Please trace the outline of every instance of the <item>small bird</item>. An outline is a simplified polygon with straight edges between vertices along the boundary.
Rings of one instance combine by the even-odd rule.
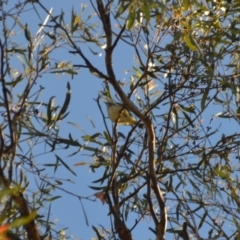
[[[107,106],[108,115],[109,119],[113,122],[117,122],[118,124],[127,125],[136,125],[137,123],[136,119],[132,116],[130,112],[125,108],[124,107],[122,104],[109,102],[105,102]],[[139,127],[143,128],[143,124],[139,124]]]

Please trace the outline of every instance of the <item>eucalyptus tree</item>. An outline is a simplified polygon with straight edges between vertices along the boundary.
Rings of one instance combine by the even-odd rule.
[[[146,1],[110,1],[96,0],[83,5],[78,9],[73,8],[70,17],[63,11],[60,15],[55,15],[39,1],[31,2],[37,11],[43,11],[48,17],[47,21],[42,23],[36,38],[44,36],[45,44],[33,40],[27,26],[21,25],[9,14],[24,31],[28,46],[24,51],[11,44],[1,44],[2,53],[7,55],[1,59],[3,93],[2,106],[4,115],[2,129],[11,133],[1,137],[4,146],[2,152],[1,184],[7,190],[12,184],[12,176],[3,177],[8,168],[17,168],[20,160],[32,165],[32,154],[27,158],[17,154],[25,137],[36,144],[44,138],[53,153],[56,145],[77,147],[77,153],[87,152],[91,154],[90,168],[96,175],[96,179],[90,186],[96,198],[108,207],[104,221],[92,227],[97,239],[136,239],[142,236],[137,234],[144,229],[145,237],[153,239],[238,239],[239,217],[238,177],[239,167],[239,56],[239,11],[240,5],[238,1]],[[67,110],[70,100],[70,85],[67,83],[67,92],[63,106],[57,109],[53,104],[53,97],[45,104],[47,112],[39,116],[37,96],[39,91],[30,94],[36,79],[43,73],[50,72],[55,74],[66,73],[75,75],[79,69],[79,78],[86,70],[103,83],[98,96],[93,96],[99,109],[99,118],[103,124],[103,129],[97,129],[95,133],[83,135],[82,142],[73,141],[71,137],[63,138],[58,136],[58,121],[67,117]],[[105,109],[104,102],[120,102],[124,107],[119,113],[119,119],[125,108],[132,113],[138,122],[132,126],[121,126],[117,122],[110,126]],[[15,53],[23,55],[24,74],[10,78],[9,64],[5,65]],[[9,103],[10,89],[24,79],[27,86],[14,105],[15,111]],[[76,61],[73,65],[60,61],[53,64],[52,53],[59,49]],[[56,153],[56,164],[61,163],[69,171],[74,172]],[[133,62],[127,69],[119,69],[119,62]],[[18,177],[17,185],[27,189],[27,183],[21,182],[26,178]],[[7,192],[9,201],[17,201],[17,194]],[[26,224],[25,231],[29,234],[28,225],[37,221],[35,216]],[[40,120],[44,131],[36,128]],[[2,38],[9,39],[7,28]],[[98,53],[104,51],[104,57],[99,58]],[[145,128],[137,128],[138,124],[143,124]],[[83,209],[83,217],[87,218],[87,213]],[[6,75],[11,79],[10,84],[6,79]],[[126,72],[126,77],[122,77],[122,71]],[[21,135],[23,128],[28,131]],[[40,170],[36,169],[36,176]]]

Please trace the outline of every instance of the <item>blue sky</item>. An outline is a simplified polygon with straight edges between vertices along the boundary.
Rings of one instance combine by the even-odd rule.
[[[39,101],[47,101],[53,96],[55,96],[56,107],[63,104],[66,91],[66,85],[69,80],[72,94],[71,97],[70,113],[66,121],[59,123],[61,136],[67,136],[70,132],[74,140],[78,139],[81,144],[83,135],[91,135],[98,131],[102,132],[104,128],[102,117],[95,101],[94,100],[103,88],[102,81],[93,76],[86,69],[79,69],[79,75],[72,78],[68,75],[64,75],[46,74],[39,78],[35,87],[36,92],[40,85],[46,87],[40,96]],[[107,228],[111,227],[107,214],[109,210],[107,204],[103,205],[100,200],[93,197],[90,198],[96,201],[82,200],[83,206],[87,215],[89,226],[87,226],[81,205],[78,199],[61,191],[57,190],[52,192],[52,196],[63,196],[54,202],[51,207],[51,221],[56,222],[57,230],[68,226],[67,235],[72,235],[74,239],[90,239],[95,236],[91,226],[98,227],[100,223]],[[74,167],[74,163],[85,162],[92,163],[93,159],[88,152],[81,152],[72,157],[68,157],[74,150],[68,151],[60,151],[61,158],[77,173],[77,178],[69,172],[64,167],[60,167],[54,174],[54,168],[47,169],[47,175],[62,179],[69,179],[75,183],[66,183],[60,187],[81,196],[88,197],[92,195],[96,192],[88,188],[92,181],[96,180],[99,176],[90,172],[88,165],[79,167]],[[123,46],[116,50],[114,57],[114,68],[118,75],[118,79],[129,81],[129,76],[125,73],[133,66],[133,55],[126,55],[130,50]],[[56,1],[46,1],[42,4],[49,10],[53,7],[53,14],[57,15],[64,11],[67,21],[70,21],[70,15],[73,7],[76,12],[80,9],[80,3],[74,0],[67,1],[62,0]],[[29,3],[29,10],[24,12],[21,16],[21,21],[24,25],[27,23],[32,35],[38,31],[40,22]],[[97,55],[91,54],[88,47],[83,44],[81,46],[83,52],[88,52],[87,57],[104,71],[104,49],[93,48],[98,53]],[[74,64],[78,64],[83,61],[79,58],[62,51],[55,51],[54,58],[59,61],[70,61]],[[35,163],[40,167],[44,167],[43,164],[55,162],[55,158],[46,154],[35,158]],[[19,44],[27,45],[21,28],[16,26],[15,31],[19,33],[16,37]],[[21,62],[16,59],[12,62],[15,69],[22,68]],[[34,192],[34,183],[37,178],[30,177],[32,187],[28,189]],[[20,94],[25,82],[15,90],[16,94]],[[35,154],[40,154],[44,151],[42,147],[35,149]],[[39,111],[46,114],[46,107],[39,105]],[[90,6],[90,2],[85,2],[90,10],[86,12],[94,13],[94,11]],[[139,234],[145,235],[145,240],[150,234],[139,231]],[[126,131],[130,129],[129,127],[120,127],[121,131]],[[47,15],[40,11],[40,15],[43,20]],[[75,123],[80,127],[78,129],[68,123]],[[106,106],[102,104],[103,109],[106,114]],[[89,118],[94,122],[95,128],[93,126]],[[43,212],[47,213],[48,207]],[[110,122],[107,121],[110,127]]]
[[[65,97],[67,81],[70,82],[72,94],[71,98],[70,113],[66,120],[58,124],[60,128],[60,135],[67,136],[70,132],[74,140],[77,139],[82,143],[82,136],[95,134],[97,132],[103,133],[104,127],[101,115],[96,102],[94,100],[103,89],[103,82],[92,75],[82,67],[73,80],[69,75],[63,74],[59,75],[51,74],[46,74],[40,77],[35,87],[36,91],[41,85],[46,87],[39,99],[46,102],[53,96],[55,96],[56,105],[62,105]],[[108,215],[108,206],[101,203],[99,199],[91,197],[92,201],[81,199],[89,222],[89,226],[87,226],[80,202],[77,198],[57,190],[51,194],[55,196],[61,195],[61,198],[53,202],[51,220],[56,222],[57,228],[68,227],[67,233],[72,234],[74,239],[90,239],[95,235],[91,227],[93,224],[96,228],[101,224],[110,230],[111,227]],[[80,162],[85,162],[92,163],[93,159],[90,152],[83,151],[71,157],[68,156],[75,151],[72,149],[60,151],[61,158],[73,169],[77,176],[73,175],[62,166],[54,174],[54,168],[49,168],[47,172],[48,176],[54,175],[56,178],[71,179],[74,183],[66,183],[60,187],[84,197],[92,196],[96,192],[92,190],[87,186],[93,186],[92,181],[96,180],[100,175],[92,173],[87,165],[77,167],[73,165]],[[136,65],[132,49],[121,43],[114,53],[113,66],[118,79],[124,82],[130,81],[132,66]],[[65,13],[66,21],[70,21],[70,15],[73,7],[77,13],[80,8],[81,3],[74,0],[59,0],[55,1],[46,1],[42,4],[49,10],[53,7],[53,15],[60,15],[62,8]],[[94,47],[93,50],[98,54],[93,54],[89,51],[88,47],[93,45],[80,44],[82,50],[91,61],[105,73],[104,58],[104,49]],[[41,23],[29,4],[29,11],[24,12],[21,18],[23,24],[27,23],[32,34],[36,33]],[[148,225],[152,224],[152,220],[147,218],[142,220],[137,228],[136,239],[143,239],[154,238],[153,234],[148,229]],[[56,61],[70,61],[74,64],[81,64],[82,60],[77,56],[70,55],[66,49],[53,54]],[[216,119],[214,123],[215,127],[220,126],[219,132],[227,130],[229,134],[235,132],[233,121],[225,120],[226,125],[222,125],[221,119]],[[54,163],[55,159],[52,155],[35,157],[36,165],[41,166],[45,163]],[[223,110],[215,105],[202,116],[207,126],[213,114]],[[93,14],[93,21],[97,19],[89,2],[86,0],[87,8],[85,17],[89,14]],[[26,40],[21,32],[21,28],[17,28],[20,33],[17,37],[19,43],[26,45]],[[125,133],[129,131],[130,127],[120,126],[119,130]],[[21,64],[17,60],[13,62],[15,68],[21,68]],[[39,104],[39,112],[46,112],[46,108]],[[42,19],[46,17],[46,13],[40,12]],[[43,148],[34,150],[36,154],[41,152]],[[161,110],[157,110],[157,113],[167,110],[162,106]],[[78,124],[79,128],[75,127],[69,123],[74,123]],[[106,115],[106,108],[102,102],[102,107]],[[21,87],[16,90],[16,94],[21,92]],[[107,120],[109,128],[112,124]],[[171,200],[166,205],[171,206]],[[93,121],[95,126],[94,127],[89,119]],[[229,123],[233,124],[228,129]],[[159,91],[162,90],[159,83]],[[132,223],[136,220],[131,218]],[[128,86],[125,91],[129,91]],[[113,97],[115,92],[112,92]],[[164,81],[164,76],[162,86]]]

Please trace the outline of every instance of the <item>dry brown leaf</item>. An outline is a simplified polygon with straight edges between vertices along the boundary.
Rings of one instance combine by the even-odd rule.
[[[107,201],[105,197],[105,194],[101,192],[98,192],[94,194],[94,196],[100,199],[103,204],[105,204]]]
[[[81,166],[88,165],[90,163],[84,162],[77,162],[79,163],[75,163],[74,166]]]

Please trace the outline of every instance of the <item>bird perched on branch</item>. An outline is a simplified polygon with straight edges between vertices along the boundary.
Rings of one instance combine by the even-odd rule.
[[[132,115],[129,110],[124,107],[125,106],[119,103],[105,102],[107,106],[108,115],[109,119],[113,122],[117,122],[118,124],[127,125],[135,125],[138,123],[134,117]],[[143,127],[143,124],[141,122],[138,126],[141,128]]]

